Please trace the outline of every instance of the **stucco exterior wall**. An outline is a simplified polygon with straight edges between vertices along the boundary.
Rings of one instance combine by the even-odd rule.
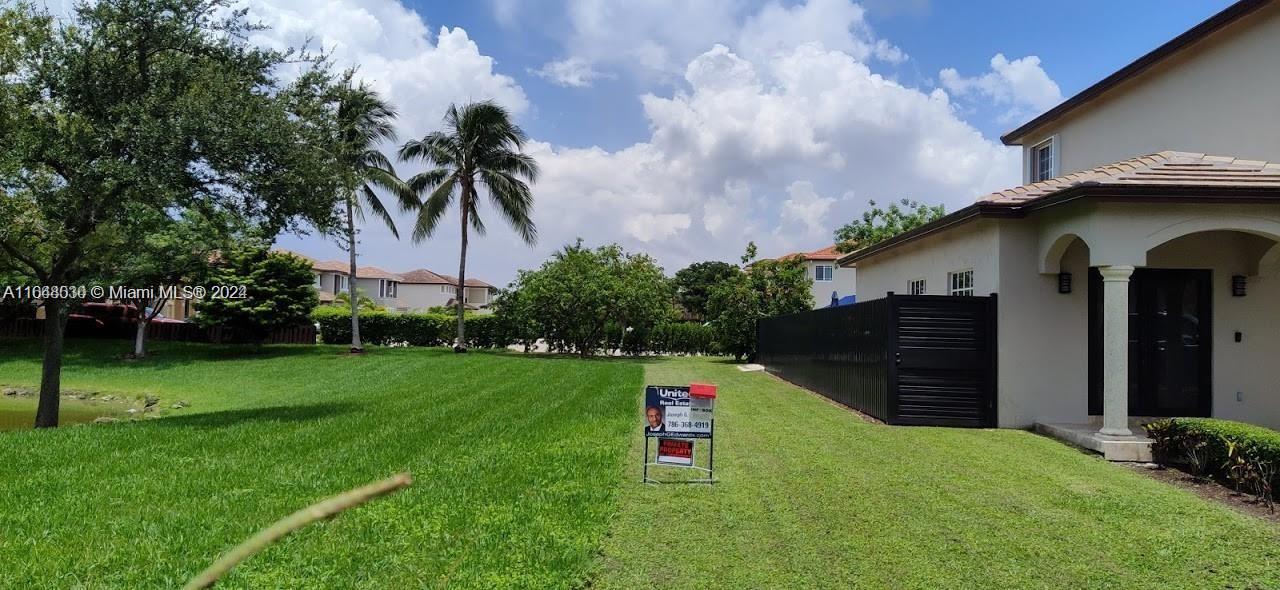
[[[974,270],[975,295],[986,295],[996,291],[998,284],[997,271],[999,262],[998,229],[996,220],[979,219],[938,234],[914,241],[858,262],[857,286],[859,302],[885,297],[888,292],[907,294],[909,281],[921,278],[926,279],[926,294],[935,295],[947,294],[948,273],[968,269]]]
[[[1028,178],[1026,150],[1047,138],[1057,134],[1060,175],[1163,150],[1175,150],[1280,162],[1280,117],[1276,116],[1276,99],[1280,92],[1280,4],[1273,4],[1247,17],[1104,94],[1064,118],[1052,122],[1024,139],[1024,179]]]
[[[409,284],[401,283],[398,288],[398,296],[401,306],[405,307],[412,311],[422,311],[428,308],[446,305],[454,296],[441,290],[442,284]]]

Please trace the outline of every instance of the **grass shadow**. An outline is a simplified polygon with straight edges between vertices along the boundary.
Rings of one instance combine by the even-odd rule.
[[[356,403],[332,402],[330,403],[290,406],[275,406],[221,411],[168,417],[145,422],[148,426],[160,428],[220,428],[255,422],[302,422],[319,420],[354,412],[357,408]]]

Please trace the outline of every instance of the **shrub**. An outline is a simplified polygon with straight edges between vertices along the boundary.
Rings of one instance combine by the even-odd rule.
[[[394,313],[382,311],[361,311],[360,316],[361,336],[366,343],[377,345],[444,346],[452,344],[456,329],[455,316],[429,313]],[[340,344],[350,341],[350,315],[347,309],[326,306],[315,309],[311,317],[319,326],[321,341],[327,344]],[[501,333],[494,318],[490,315],[468,314],[465,318],[468,346],[476,348],[503,348],[510,342]]]
[[[1153,454],[1164,455],[1172,462],[1188,462],[1196,475],[1210,476],[1230,480],[1238,487],[1245,486],[1268,506],[1272,506],[1274,489],[1280,482],[1280,432],[1264,427],[1226,420],[1206,418],[1174,418],[1155,422],[1146,426],[1147,433],[1153,440]]]
[[[692,322],[674,322],[668,321],[649,327],[635,327],[624,335],[620,324],[613,322],[608,323],[605,330],[606,348],[612,350],[617,348],[618,343],[622,341],[622,351],[626,354],[636,355],[648,353],[675,355],[707,355],[718,354],[718,347],[714,344],[713,332],[710,326]]]

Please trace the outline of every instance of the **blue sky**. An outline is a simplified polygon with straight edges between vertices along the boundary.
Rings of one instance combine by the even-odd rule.
[[[1229,5],[1225,0],[1029,2],[889,0],[746,1],[479,0],[468,2],[373,0],[250,0],[250,12],[272,27],[258,41],[284,46],[309,36],[333,51],[340,62],[360,64],[362,75],[402,109],[402,139],[432,130],[448,103],[491,98],[510,107],[533,140],[529,150],[543,163],[544,177],[534,188],[541,238],[535,247],[524,246],[495,218],[469,258],[470,273],[500,285],[578,236],[593,244],[612,242],[654,255],[670,272],[701,259],[735,260],[749,239],[768,255],[829,245],[833,230],[865,209],[868,201],[908,197],[957,209],[980,195],[1018,182],[1017,154],[999,145],[998,136]],[[361,232],[362,263],[400,271],[423,267],[450,274],[457,270],[457,235],[446,230],[424,244],[394,241],[385,229],[371,226]],[[320,258],[341,258],[342,252],[320,236],[281,238],[281,245]]]

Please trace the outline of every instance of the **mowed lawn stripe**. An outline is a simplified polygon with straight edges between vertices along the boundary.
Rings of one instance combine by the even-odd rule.
[[[612,511],[643,370],[638,364],[483,353],[459,355],[437,350],[376,349],[364,358],[346,357],[338,348],[266,349],[255,358],[227,357],[244,351],[158,343],[155,364],[120,362],[111,343],[75,343],[75,361],[68,370],[68,387],[158,394],[166,401],[191,396],[191,414],[133,424],[75,427],[52,432],[0,432],[0,477],[6,492],[0,499],[0,587],[171,587],[262,526],[316,499],[400,470],[413,471],[416,483],[408,490],[296,534],[235,570],[225,587],[571,587],[583,581]],[[5,344],[0,383],[35,384],[39,360],[30,345]]]
[[[672,359],[646,365],[646,383],[678,384],[699,381],[719,383],[715,486],[645,486],[638,483],[643,442],[636,426],[619,510],[597,566],[595,585],[602,588],[764,588],[769,587],[856,588],[1167,588],[1280,587],[1280,533],[1274,526],[1025,431],[885,427],[864,422],[851,412],[763,373],[742,373],[729,364],[699,359]]]

